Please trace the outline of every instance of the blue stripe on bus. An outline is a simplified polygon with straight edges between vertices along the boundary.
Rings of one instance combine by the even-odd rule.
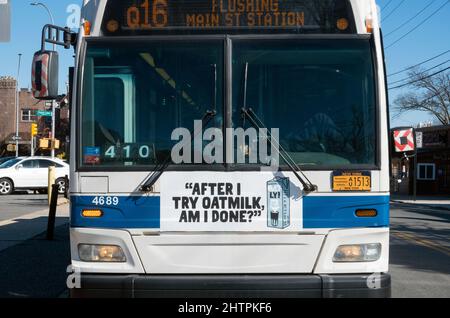
[[[71,227],[78,227],[105,228],[131,228],[144,228],[155,229],[160,228],[160,197],[150,196],[129,196],[127,197],[119,196],[119,202],[116,206],[112,205],[108,205],[96,206],[93,202],[96,196],[71,196]],[[86,209],[98,209],[99,207],[103,212],[102,218],[86,218],[81,215],[82,211]],[[100,195],[96,198],[102,198]]]
[[[308,196],[303,199],[303,228],[344,228],[367,227],[385,227],[389,226],[389,208],[390,196]],[[356,209],[376,209],[378,213],[376,217],[370,217],[362,218],[355,215]]]
[[[303,199],[303,228],[344,228],[367,227],[385,227],[389,226],[389,196],[308,196]],[[104,213],[103,217],[99,218],[84,218],[81,214],[83,209],[94,209],[99,207],[92,203],[96,196],[72,196],[71,201],[72,205],[71,210],[71,227],[78,227],[107,228],[120,228],[124,229],[141,228],[156,229],[160,228],[160,197],[150,196],[137,196],[119,197],[119,202],[116,206],[110,205],[101,207]],[[378,213],[377,217],[365,218],[356,217],[355,213],[357,209],[376,209]]]

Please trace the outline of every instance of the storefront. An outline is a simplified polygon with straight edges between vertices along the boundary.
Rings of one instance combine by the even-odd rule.
[[[450,147],[449,138],[450,126],[435,126],[431,127],[420,128],[416,129],[417,149],[417,195],[450,195]],[[395,153],[393,150],[391,165],[392,176],[391,185],[391,192],[401,194],[413,194],[414,184],[414,154],[405,155],[402,153]]]

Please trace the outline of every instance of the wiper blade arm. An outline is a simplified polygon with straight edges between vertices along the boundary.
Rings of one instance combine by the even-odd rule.
[[[250,122],[254,127],[259,130],[264,129],[267,131],[267,140],[270,144],[271,148],[276,150],[282,159],[283,159],[302,185],[306,193],[317,191],[318,189],[317,185],[315,185],[309,180],[286,150],[282,146],[282,145],[273,139],[271,134],[267,127],[263,123],[254,112],[251,108],[242,108],[242,113]],[[272,147],[273,144],[277,147]]]
[[[140,187],[140,191],[147,192],[152,192],[155,184],[167,168],[173,161],[170,153],[169,156],[161,163],[157,165],[147,178],[143,185]],[[202,122],[202,127],[206,127],[209,123],[218,113],[214,110],[212,111],[207,111],[201,120]],[[191,131],[191,136],[190,143],[191,145],[195,138],[200,132]]]
[[[282,146],[281,144],[276,141],[276,147],[272,147],[274,141],[270,132],[264,124],[254,112],[252,109],[247,107],[248,74],[249,70],[249,64],[250,63],[246,62],[244,68],[244,78],[243,97],[243,101],[242,116],[245,121],[246,117],[254,127],[259,130],[264,129],[267,131],[267,140],[270,144],[271,148],[276,150],[280,156],[286,163],[300,182],[304,188],[304,191],[308,193],[312,192],[317,191],[318,187],[311,182],[302,171],[300,168],[288,153]],[[246,125],[244,121],[243,126]]]

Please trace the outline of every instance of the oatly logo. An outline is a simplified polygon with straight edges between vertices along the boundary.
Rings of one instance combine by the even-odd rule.
[[[268,201],[267,205],[268,209],[268,227],[280,229],[284,229],[290,226],[290,183],[289,178],[277,177],[267,182],[267,195]]]

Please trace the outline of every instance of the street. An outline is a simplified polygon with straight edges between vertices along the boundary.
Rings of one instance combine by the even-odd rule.
[[[20,194],[15,194],[10,196],[0,197],[0,221],[8,220],[14,218],[20,217],[21,215],[25,215],[30,213],[30,211],[36,211],[44,209],[48,207],[47,199],[47,195],[35,195],[24,192]]]
[[[45,195],[16,195],[8,197],[0,197],[0,274],[0,297],[67,297],[67,291],[65,286],[67,266],[70,262],[68,226],[68,204],[58,207],[57,227],[54,241],[45,240],[46,212]],[[400,203],[392,203],[391,216],[391,229],[390,270],[392,277],[392,297],[450,297],[450,208]]]
[[[390,256],[390,270],[392,277],[392,297],[450,297],[450,210],[443,208],[430,207],[423,205],[406,204],[392,203],[391,208],[391,233]]]

